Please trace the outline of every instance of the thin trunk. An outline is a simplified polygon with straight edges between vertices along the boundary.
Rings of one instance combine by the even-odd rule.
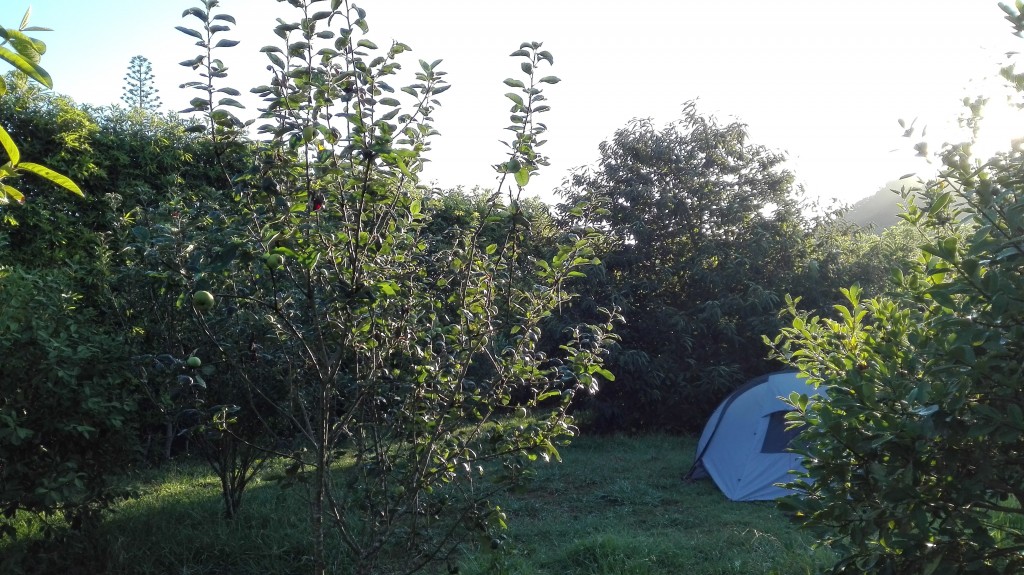
[[[170,419],[165,422],[165,433],[164,458],[165,461],[169,461],[172,457],[172,452],[174,433],[173,423]]]
[[[324,520],[324,507],[327,497],[328,467],[330,463],[329,454],[330,406],[329,398],[330,394],[328,385],[322,384],[320,400],[320,411],[317,415],[319,419],[314,423],[317,427],[317,457],[315,474],[316,482],[315,491],[312,503],[312,511],[314,575],[326,575]]]

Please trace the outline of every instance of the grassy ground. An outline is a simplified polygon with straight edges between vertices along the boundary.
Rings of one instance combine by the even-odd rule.
[[[812,541],[770,503],[732,503],[709,481],[685,483],[680,479],[692,462],[695,442],[672,437],[640,438],[593,438],[582,440],[562,452],[564,464],[541,467],[527,492],[509,497],[504,504],[510,523],[510,549],[497,559],[481,553],[465,561],[466,573],[487,573],[498,571],[512,574],[607,575],[734,574],[738,575],[811,573],[827,563],[828,554],[810,549]]]
[[[693,440],[657,436],[641,438],[586,438],[562,450],[563,463],[541,465],[527,488],[500,501],[510,524],[507,541],[496,553],[488,546],[467,546],[458,568],[461,574],[556,575],[805,574],[827,564],[828,555],[811,549],[811,541],[769,503],[731,503],[710,482],[684,483],[679,479],[689,466],[694,452]],[[271,482],[257,482],[246,495],[242,516],[233,523],[220,520],[219,483],[201,465],[184,465],[133,478],[140,496],[123,501],[105,522],[86,572],[138,574],[228,575],[256,573],[295,574],[310,572],[304,506],[298,492],[283,491]],[[0,556],[14,556],[25,549],[0,543]]]

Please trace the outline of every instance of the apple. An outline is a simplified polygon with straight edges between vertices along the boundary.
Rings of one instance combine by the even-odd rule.
[[[271,269],[277,269],[281,267],[284,263],[284,257],[280,254],[272,253],[264,255],[264,261],[267,266]]]
[[[192,356],[187,359],[186,363],[188,367],[193,368],[199,368],[202,364],[201,359],[195,356]]]
[[[203,290],[195,292],[192,298],[193,307],[200,312],[206,312],[213,309],[215,302],[214,295],[207,291]]]
[[[519,407],[516,411],[516,417],[519,419],[525,419],[527,416],[527,411],[525,407]]]

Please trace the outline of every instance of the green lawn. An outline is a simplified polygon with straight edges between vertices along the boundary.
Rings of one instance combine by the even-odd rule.
[[[468,545],[458,564],[460,574],[492,573],[554,575],[805,574],[827,564],[828,554],[811,549],[811,540],[769,503],[731,503],[710,482],[684,483],[680,479],[693,458],[694,440],[656,436],[640,438],[585,438],[562,450],[563,463],[542,464],[525,489],[499,502],[509,518],[508,539],[496,553],[487,545]],[[105,522],[91,559],[81,564],[85,572],[198,575],[273,574],[309,573],[305,509],[297,491],[283,491],[270,481],[256,483],[246,497],[241,517],[231,524],[220,519],[219,483],[200,465],[178,465],[132,478],[139,495],[121,502]],[[22,545],[4,548],[0,542],[0,556],[14,556],[27,550]]]

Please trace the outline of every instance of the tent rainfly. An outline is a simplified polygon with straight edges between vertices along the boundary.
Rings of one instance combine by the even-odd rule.
[[[789,494],[789,490],[775,485],[792,479],[791,471],[802,468],[802,457],[787,450],[790,441],[799,433],[799,429],[786,430],[785,414],[793,409],[782,400],[795,392],[813,397],[825,394],[825,388],[814,388],[798,377],[796,371],[783,371],[760,376],[751,380],[730,394],[716,409],[705,426],[699,442],[694,463],[683,479],[698,479],[710,476],[729,499],[735,501],[771,500]]]

